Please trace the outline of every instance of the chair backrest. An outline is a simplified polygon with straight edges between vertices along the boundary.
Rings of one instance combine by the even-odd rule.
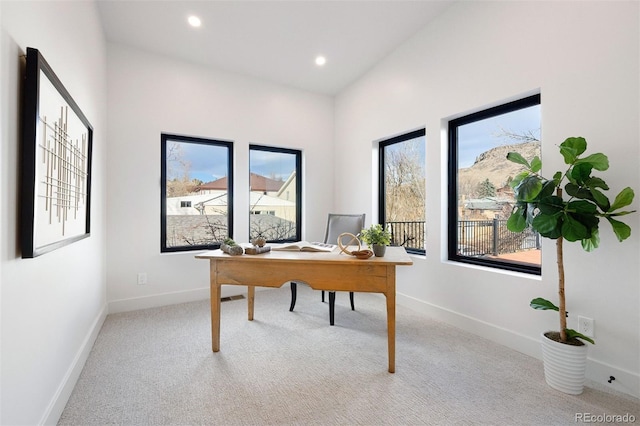
[[[365,223],[365,214],[333,214],[329,213],[325,236],[325,243],[337,244],[337,240],[340,234],[347,232],[356,235],[358,235],[364,227]]]

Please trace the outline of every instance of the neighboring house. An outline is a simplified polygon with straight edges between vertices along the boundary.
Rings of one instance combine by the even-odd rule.
[[[496,196],[505,198],[503,197],[509,198],[513,200],[515,196],[513,188],[512,188],[508,184],[500,188],[496,189]]]
[[[207,194],[193,194],[177,197],[167,198],[166,203],[166,213],[168,216],[175,215],[227,215],[227,191],[219,191],[207,190]],[[264,214],[276,216],[288,220],[295,220],[295,214],[296,212],[295,203],[275,197],[254,192],[251,192],[250,197],[251,214]]]
[[[282,185],[276,194],[276,197],[289,201],[296,203],[297,199],[297,190],[296,192],[297,184],[297,177],[295,169],[288,178]]]
[[[228,213],[228,200],[227,193],[228,181],[225,177],[199,186],[194,192],[187,195],[167,198],[166,205],[168,244],[182,244],[186,241],[194,243],[204,243],[215,240],[228,233],[225,217]],[[252,236],[259,234],[273,240],[289,238],[296,225],[296,179],[295,172],[285,181],[279,181],[252,173],[250,182],[252,190],[250,194],[250,223]]]
[[[510,212],[512,207],[513,201],[508,199],[503,198],[487,197],[488,198],[476,199],[470,199],[465,202],[463,206],[464,215],[463,218],[467,220],[484,220],[497,218],[503,218],[505,212]]]
[[[190,244],[206,244],[220,240],[228,234],[226,216],[228,212],[227,191],[221,191],[207,190],[208,194],[194,194],[166,199],[167,246],[185,245],[185,241]],[[289,238],[291,231],[295,230],[296,216],[296,206],[293,202],[251,191],[250,197],[251,207],[250,223],[252,235],[260,234],[272,240]]]
[[[495,218],[506,219],[510,213],[513,205],[513,199],[506,197],[484,197],[486,198],[474,199],[461,199],[459,215],[460,220],[490,220]]]
[[[272,215],[286,220],[295,221],[296,215],[296,206],[294,202],[283,199],[261,194],[256,192],[250,192],[250,214],[255,215]]]
[[[166,203],[166,212],[167,216],[176,215],[227,215],[227,208],[228,204],[227,199],[227,190],[222,191],[208,191],[204,194],[192,194],[183,196],[167,198]]]

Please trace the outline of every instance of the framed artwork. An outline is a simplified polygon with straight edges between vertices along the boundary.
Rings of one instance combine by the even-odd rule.
[[[23,258],[33,258],[88,237],[90,232],[91,170],[93,128],[39,51],[27,47],[25,79],[23,89],[21,199],[21,249]]]

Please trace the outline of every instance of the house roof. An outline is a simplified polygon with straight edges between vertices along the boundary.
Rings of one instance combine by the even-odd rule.
[[[277,192],[281,188],[285,181],[271,179],[254,173],[250,173],[250,185],[251,191],[268,192]],[[204,190],[226,190],[228,187],[228,177],[224,177],[214,181],[208,182],[201,185],[195,191]]]
[[[487,197],[488,198],[476,199],[470,199],[464,202],[464,206],[466,209],[473,210],[499,210],[505,205],[510,203],[510,200],[506,199]]]

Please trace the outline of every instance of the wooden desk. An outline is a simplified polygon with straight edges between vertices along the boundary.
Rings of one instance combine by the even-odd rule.
[[[388,348],[389,373],[395,373],[395,319],[396,285],[395,271],[396,265],[409,265],[413,263],[403,247],[387,247],[385,257],[373,257],[363,260],[340,253],[338,249],[330,253],[319,253],[276,251],[258,255],[231,256],[219,250],[210,251],[195,256],[197,259],[210,259],[210,280],[212,347],[213,352],[220,351],[220,307],[221,285],[246,285],[248,289],[248,320],[253,320],[254,310],[255,286],[272,287],[280,287],[288,281],[302,281],[317,290],[336,291],[371,292],[381,293],[385,295],[387,308]]]

